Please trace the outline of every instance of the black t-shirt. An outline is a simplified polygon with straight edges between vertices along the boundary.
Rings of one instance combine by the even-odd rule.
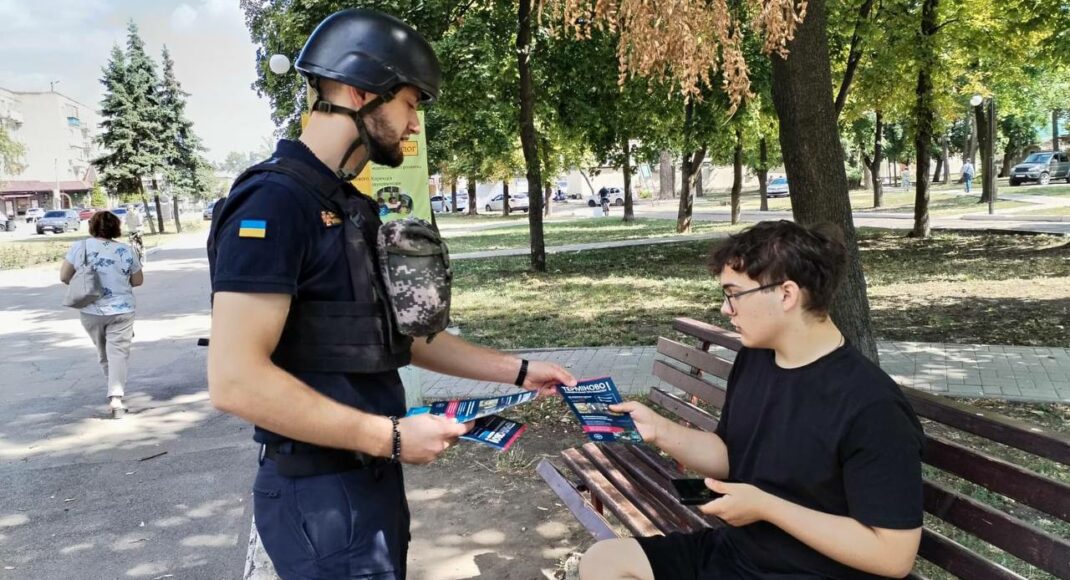
[[[716,432],[727,445],[731,479],[753,485],[782,499],[825,513],[851,517],[864,525],[892,529],[913,529],[923,525],[921,458],[924,441],[922,428],[899,386],[883,371],[848,344],[807,366],[791,369],[777,367],[773,350],[740,349],[728,380],[727,397]],[[756,569],[772,573],[806,573],[821,577],[852,579],[877,577],[838,563],[817,552],[774,525],[765,521],[727,530],[725,540],[733,554]]]
[[[221,214],[216,214],[212,227],[215,255],[209,257],[213,292],[263,293],[289,294],[296,299],[319,301],[351,301],[354,297],[345,254],[343,226],[328,226],[320,215],[323,208],[313,195],[286,175],[264,172],[253,176],[239,184],[227,197]],[[337,401],[368,412],[383,415],[403,415],[405,411],[404,390],[397,371],[369,374],[290,372],[316,390]],[[335,180],[339,178],[300,142],[281,140],[274,156],[298,159]],[[253,439],[262,443],[286,440],[257,426]],[[345,184],[351,195],[361,195],[351,185]]]

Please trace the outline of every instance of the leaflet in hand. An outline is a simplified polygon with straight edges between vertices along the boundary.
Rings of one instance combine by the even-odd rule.
[[[414,408],[409,411],[408,415],[428,413],[457,419],[458,422],[467,422],[496,414],[513,407],[535,399],[539,394],[534,391],[524,391],[505,396],[473,399],[458,399],[434,402],[427,406]]]
[[[611,377],[583,380],[573,387],[558,385],[557,390],[580,421],[583,431],[594,442],[614,442],[619,441],[635,443],[643,442],[631,417],[625,413],[617,413],[609,410],[609,405],[623,402]]]
[[[526,425],[495,415],[489,415],[476,420],[472,429],[460,438],[490,446],[501,451],[506,451],[521,435],[526,429]]]

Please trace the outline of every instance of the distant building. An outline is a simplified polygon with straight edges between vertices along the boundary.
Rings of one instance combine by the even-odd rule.
[[[71,207],[73,195],[76,199],[87,193],[95,180],[95,173],[90,163],[99,153],[95,144],[97,117],[94,109],[56,92],[18,92],[0,88],[0,121],[13,139],[24,146],[23,171],[14,175],[0,175],[0,213],[21,214],[30,207],[54,208]]]

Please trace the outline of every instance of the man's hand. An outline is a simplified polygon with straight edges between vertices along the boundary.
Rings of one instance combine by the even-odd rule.
[[[640,402],[627,401],[625,402],[609,406],[609,410],[620,413],[628,413],[635,424],[637,429],[643,440],[651,444],[656,444],[659,433],[659,426],[665,419]]]
[[[540,396],[556,394],[556,385],[561,384],[574,387],[577,381],[568,371],[556,364],[544,361],[529,361],[528,371],[522,386],[526,390],[538,391]]]
[[[775,501],[775,497],[750,484],[734,483],[725,483],[708,477],[705,481],[708,488],[724,496],[700,507],[700,511],[709,515],[715,515],[730,525],[737,527],[746,525],[759,521],[765,520],[771,503]]]
[[[432,462],[462,435],[472,428],[471,424],[458,423],[453,420],[430,414],[423,414],[400,419],[398,427],[401,441],[401,462],[409,464],[426,464]]]

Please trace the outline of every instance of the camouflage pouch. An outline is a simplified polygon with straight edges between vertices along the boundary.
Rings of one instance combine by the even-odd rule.
[[[380,268],[391,309],[401,334],[414,337],[428,337],[428,341],[448,326],[451,297],[452,271],[450,266],[447,246],[430,224],[418,218],[409,218],[385,223],[380,227],[378,235],[378,252]]]

